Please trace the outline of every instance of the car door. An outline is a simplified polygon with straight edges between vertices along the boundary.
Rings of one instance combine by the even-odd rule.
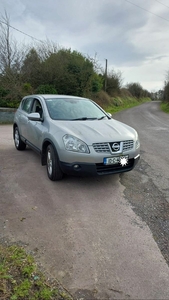
[[[29,135],[28,128],[28,121],[29,123],[28,117],[29,113],[30,113],[33,101],[33,98],[29,97],[30,98],[25,98],[22,100],[20,113],[19,116],[19,127],[20,135],[24,137],[24,139],[28,139]]]
[[[33,98],[33,102],[30,113],[33,112],[37,112],[40,114],[41,120],[37,121],[28,120],[28,125],[27,123],[28,131],[28,143],[38,151],[40,151],[41,150],[43,133],[45,130],[45,128],[43,120],[43,108],[42,104],[40,100],[35,98],[34,100]]]

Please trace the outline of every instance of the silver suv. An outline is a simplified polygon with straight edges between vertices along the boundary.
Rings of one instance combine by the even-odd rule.
[[[81,175],[100,175],[124,172],[132,170],[140,158],[140,144],[137,132],[132,128],[111,118],[111,115],[107,113],[99,106],[91,100],[74,96],[56,95],[31,95],[23,98],[15,114],[13,128],[13,134],[15,146],[17,150],[24,150],[27,145],[40,154],[42,165],[47,165],[47,173],[49,178],[54,181],[62,179],[63,174]]]

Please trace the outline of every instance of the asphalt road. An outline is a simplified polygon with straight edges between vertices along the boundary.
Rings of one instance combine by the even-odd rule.
[[[12,138],[12,125],[0,125],[0,236],[1,242],[8,241],[20,243],[29,251],[35,255],[36,259],[52,277],[56,277],[77,299],[169,299],[169,268],[167,262],[167,251],[163,251],[162,247],[168,250],[167,230],[169,222],[168,206],[169,196],[169,158],[168,154],[169,148],[169,116],[159,110],[159,102],[154,102],[145,104],[117,114],[114,117],[132,126],[138,130],[140,137],[142,158],[136,169],[126,174],[91,178],[66,177],[62,182],[52,182],[47,178],[46,169],[41,166],[39,156],[30,149],[20,152],[15,149]],[[158,211],[159,207],[161,213],[159,218]]]

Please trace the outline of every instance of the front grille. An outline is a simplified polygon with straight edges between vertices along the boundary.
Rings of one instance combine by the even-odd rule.
[[[125,166],[121,166],[121,164],[120,163],[115,165],[105,165],[102,163],[97,163],[96,166],[97,174],[99,175],[108,174],[119,173],[129,171],[133,168],[134,163],[134,159],[129,159],[128,164]]]
[[[93,147],[96,152],[100,153],[105,152],[110,153],[109,144],[107,143],[95,143],[94,145],[93,143]]]
[[[110,153],[110,150],[109,143],[94,143],[93,146],[94,150],[98,153]],[[128,141],[123,141],[123,152],[133,149],[134,145],[134,141],[132,140],[126,140]]]
[[[134,145],[134,144],[133,140],[127,140],[129,141],[124,141],[123,144],[123,152],[133,149]]]

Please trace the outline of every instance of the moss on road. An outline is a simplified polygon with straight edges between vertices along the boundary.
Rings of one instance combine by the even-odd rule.
[[[14,245],[10,246],[5,246],[1,244],[0,247],[0,299],[7,300],[18,300],[22,299],[27,300],[38,300],[71,300],[72,298],[66,290],[55,280],[47,279],[38,269],[33,257],[25,252],[25,251],[22,247]]]

